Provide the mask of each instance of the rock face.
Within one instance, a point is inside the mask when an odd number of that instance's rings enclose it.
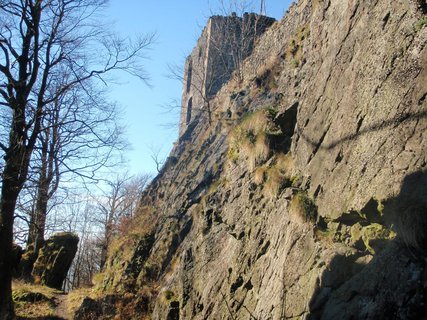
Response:
[[[59,233],[54,235],[46,241],[44,245],[40,250],[38,257],[34,265],[32,273],[35,283],[39,283],[60,290],[76,253],[79,239],[78,236],[72,233],[65,233]]]
[[[244,82],[232,81],[221,89],[211,103],[216,116],[211,126],[203,116],[182,135],[162,171],[142,196],[139,214],[127,233],[120,238],[109,258],[103,280],[98,286],[98,290],[123,296],[124,301],[130,297],[145,297],[142,314],[153,319],[415,319],[426,315],[427,158],[427,32],[425,11],[419,1],[302,0],[291,7],[283,19],[270,27],[259,40],[250,57],[244,63]],[[117,308],[105,317],[120,314],[130,307]]]

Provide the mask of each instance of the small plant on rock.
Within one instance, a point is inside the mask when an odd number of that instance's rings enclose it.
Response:
[[[273,199],[277,197],[283,189],[290,186],[290,181],[288,177],[280,171],[277,167],[273,166],[273,167],[269,168],[267,172],[267,177],[264,189],[265,194],[271,199]]]
[[[317,208],[313,200],[308,196],[306,192],[298,192],[292,199],[290,203],[289,209],[289,213],[292,221],[299,223],[313,222],[312,223],[316,222],[317,216]]]
[[[233,131],[230,135],[229,140],[228,158],[235,164],[241,156],[248,161],[248,165],[251,171],[255,170],[256,167],[263,164],[270,157],[272,152],[270,147],[271,141],[271,136],[281,129],[274,124],[274,118],[277,112],[272,108],[266,108],[253,113],[246,116],[238,126]]]
[[[427,26],[427,17],[425,17],[415,23],[414,28],[416,32],[418,32],[426,26]]]

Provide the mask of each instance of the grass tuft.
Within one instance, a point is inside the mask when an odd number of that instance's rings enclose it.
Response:
[[[418,32],[423,28],[426,26],[427,26],[427,17],[425,17],[415,23],[414,28],[415,31]]]
[[[288,177],[280,171],[277,167],[273,166],[268,169],[267,174],[267,178],[264,187],[264,191],[265,195],[271,199],[272,199],[276,198],[285,187],[289,187],[290,186],[290,182]]]
[[[279,130],[273,122],[276,112],[273,108],[266,108],[250,114],[243,118],[242,122],[230,133],[229,140],[228,158],[232,163],[237,163],[239,159],[246,159],[249,167],[251,171],[255,170],[257,166],[261,165],[269,159],[272,153],[270,147],[270,137],[272,133],[275,133]]]
[[[267,176],[267,172],[268,168],[264,167],[258,167],[254,172],[254,183],[258,185],[261,185],[265,183]]]
[[[303,48],[305,40],[310,36],[310,30],[308,25],[303,25],[297,29],[296,33],[292,39],[289,42],[286,52],[286,56],[290,64],[293,68],[297,68],[304,63],[303,52]]]
[[[302,224],[308,222],[315,223],[317,218],[317,208],[313,200],[308,196],[306,192],[301,191],[296,194],[292,199],[290,203],[289,212],[291,220],[298,223]]]

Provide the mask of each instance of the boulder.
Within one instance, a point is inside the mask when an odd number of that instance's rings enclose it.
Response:
[[[64,232],[62,233],[58,233],[54,235],[46,241],[44,246],[40,249],[38,257],[34,265],[32,273],[35,283],[39,283],[53,288],[60,289],[66,276],[77,251],[78,244],[79,240],[78,236],[72,233]]]

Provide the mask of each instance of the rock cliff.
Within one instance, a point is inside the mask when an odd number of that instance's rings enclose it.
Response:
[[[300,0],[258,40],[253,52],[243,66],[244,81],[232,80],[220,90],[212,102],[212,114],[201,113],[181,137],[161,172],[142,195],[139,214],[111,250],[106,270],[96,289],[105,296],[94,302],[99,317],[118,314],[122,317],[163,319],[418,319],[426,314],[427,284],[425,251],[427,243],[427,50],[426,1],[358,0]]]

